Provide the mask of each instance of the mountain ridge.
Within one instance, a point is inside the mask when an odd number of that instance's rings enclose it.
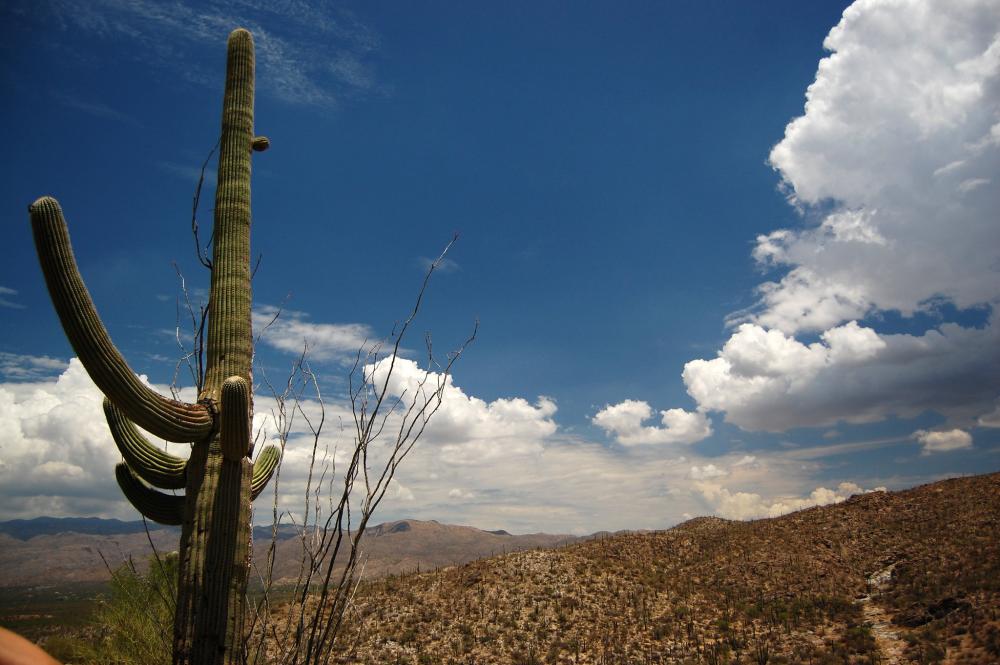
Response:
[[[0,522],[0,588],[104,581],[110,578],[109,570],[131,559],[141,567],[154,549],[161,553],[176,550],[180,528],[148,523],[148,532],[144,523],[98,518],[41,518]],[[576,541],[578,537],[562,534],[539,534],[503,535],[469,526],[442,524],[434,520],[404,519],[381,523],[367,529],[362,544],[367,555],[366,575],[372,577],[456,564],[505,552],[540,547],[554,547]],[[274,577],[278,582],[295,580],[301,560],[300,531],[295,525],[278,525]],[[255,556],[260,556],[271,541],[272,526],[256,526],[254,530]]]

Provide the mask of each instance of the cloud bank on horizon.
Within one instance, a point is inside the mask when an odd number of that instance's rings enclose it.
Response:
[[[975,448],[973,428],[1000,426],[1000,348],[996,309],[1000,295],[1000,195],[995,181],[1000,165],[1000,6],[995,0],[938,2],[858,0],[831,31],[802,115],[791,122],[768,158],[803,225],[759,235],[751,254],[764,273],[756,306],[731,316],[732,333],[714,357],[687,362],[681,378],[696,407],[656,410],[645,401],[625,398],[598,411],[591,421],[612,443],[558,425],[556,397],[480,399],[447,378],[444,404],[398,477],[385,512],[518,531],[586,531],[598,528],[656,528],[704,512],[736,519],[772,516],[805,507],[840,501],[877,483],[858,478],[819,488],[813,478],[825,456],[890,444],[924,457]],[[99,395],[77,361],[3,354],[0,364],[0,427],[7,435],[0,453],[0,484],[6,518],[58,513],[134,517],[111,478],[118,456],[104,423]],[[927,412],[941,414],[947,423],[939,429],[918,429],[902,440],[842,443],[792,451],[729,450],[709,456],[695,445],[714,436],[713,417],[750,432],[777,432],[914,417]],[[307,339],[321,361],[341,362],[372,335],[369,325],[313,322],[302,312],[289,312],[263,339],[272,349],[297,355]],[[104,12],[71,19],[90,29],[122,33],[189,20],[210,28],[217,13],[197,13],[181,3],[161,10],[142,2],[103,0]],[[280,57],[286,44],[261,32],[261,58],[289,77],[285,91],[302,102],[324,93],[313,69]],[[939,315],[943,303],[984,314],[980,326],[946,321],[916,333],[886,332],[880,316]],[[308,464],[302,431],[293,435],[285,461],[282,507],[294,511]],[[413,361],[401,358],[389,393],[410,395],[423,372]],[[328,403],[329,422],[351,418],[345,403]],[[269,401],[258,396],[258,424],[266,424]],[[330,446],[346,443],[342,433],[330,430]],[[268,318],[261,308],[255,326]]]
[[[767,516],[808,506],[841,501],[863,489],[850,483],[831,490],[824,487],[801,489],[817,463],[767,454],[752,456],[734,452],[709,459],[689,450],[687,455],[663,455],[663,447],[643,446],[627,456],[600,443],[561,432],[553,419],[558,407],[550,399],[540,398],[533,404],[521,398],[486,401],[466,394],[450,377],[431,375],[428,384],[446,383],[441,410],[396,475],[381,511],[385,518],[411,517],[526,532],[537,531],[589,533],[598,528],[657,528],[707,511],[733,519]],[[1,519],[54,515],[94,515],[136,520],[135,510],[122,499],[112,471],[120,458],[104,420],[101,394],[76,358],[63,366],[58,378],[0,383],[0,426],[6,434],[0,461],[0,488],[4,497]],[[280,473],[278,510],[301,516],[314,441],[300,418],[289,437]],[[319,470],[329,463],[344,464],[350,443],[352,412],[344,401],[329,401],[323,408],[327,426],[320,442]],[[386,391],[393,396],[414,395],[424,373],[413,360],[397,358],[396,369]],[[255,396],[254,429],[276,443],[275,401],[262,391]],[[318,423],[321,405],[314,399],[304,399],[301,413]],[[369,448],[375,465],[391,443],[391,436]],[[757,492],[731,491],[722,481],[747,487],[767,487],[769,499]],[[187,456],[187,444],[164,444],[172,454]],[[258,508],[257,521],[267,523],[270,510]],[[179,397],[193,399],[191,388]],[[168,386],[152,386],[164,394]]]

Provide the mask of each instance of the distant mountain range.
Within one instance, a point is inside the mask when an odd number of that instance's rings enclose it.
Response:
[[[140,521],[127,522],[115,519],[105,519],[93,517],[73,518],[39,517],[31,519],[22,519],[0,522],[0,534],[5,534],[19,540],[25,541],[37,536],[47,536],[65,533],[74,533],[88,535],[124,535],[145,532],[144,522]],[[150,531],[168,528],[154,523],[149,523]]]
[[[161,553],[177,550],[179,528],[148,523],[148,527],[141,521],[128,522],[114,519],[40,517],[35,519],[0,522],[0,587],[13,587],[102,581],[110,578],[110,571],[130,558],[142,566],[155,549]],[[401,520],[368,528],[362,543],[366,557],[365,576],[369,578],[395,573],[429,570],[442,566],[460,564],[486,556],[528,549],[553,547],[577,541],[575,536],[544,534],[512,535],[503,530],[486,531],[467,526],[445,525],[435,521]],[[280,525],[278,530],[274,573],[277,580],[290,580],[296,578],[301,557],[300,531],[292,525]],[[271,542],[271,526],[254,527],[255,551],[259,553]]]
[[[82,535],[119,536],[144,533],[147,529],[151,532],[165,530],[179,535],[179,528],[164,526],[153,522],[129,521],[91,517],[44,517],[12,520],[0,523],[0,534],[5,534],[19,540],[26,541],[37,536],[48,536],[73,533]],[[291,525],[283,524],[278,526],[278,540],[294,536],[298,533],[297,528]],[[255,526],[254,531],[254,539],[266,539],[272,536],[272,526]]]

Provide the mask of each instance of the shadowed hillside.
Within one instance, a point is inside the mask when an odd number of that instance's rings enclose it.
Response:
[[[371,582],[359,595],[361,632],[350,662],[383,663],[911,663],[1000,663],[1000,474],[949,480],[901,492],[860,494],[839,505],[810,509],[778,518],[743,523],[701,517],[664,532],[617,535],[555,550],[522,552],[422,574]]]

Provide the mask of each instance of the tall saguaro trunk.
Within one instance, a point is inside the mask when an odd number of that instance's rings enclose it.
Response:
[[[215,207],[213,251],[205,377],[200,402],[221,405],[221,429],[193,449],[192,458],[198,457],[197,471],[188,475],[180,555],[180,576],[175,627],[175,663],[235,662],[237,646],[242,635],[244,599],[250,561],[250,495],[251,467],[248,458],[250,405],[248,383],[251,378],[250,210],[250,157],[253,138],[254,50],[250,32],[237,29],[229,38]],[[230,441],[233,428],[241,431],[240,436]],[[215,653],[225,654],[221,661],[212,660]]]
[[[189,404],[167,399],[140,382],[110,340],[78,271],[61,209],[55,198],[41,197],[29,208],[38,256],[56,311],[73,348],[105,398],[105,411],[109,427],[124,460],[116,469],[116,478],[125,496],[145,517],[161,523],[181,525],[180,572],[174,630],[174,663],[178,665],[231,665],[242,661],[245,600],[251,553],[251,501],[264,489],[281,457],[276,446],[268,446],[251,463],[252,359],[250,269],[250,151],[266,149],[268,140],[253,137],[254,49],[251,33],[239,28],[229,36],[217,190],[205,377],[198,403]],[[168,441],[193,443],[188,460],[169,455],[145,439],[135,424]],[[154,488],[185,489],[184,497],[160,492]]]
[[[251,196],[250,191],[251,153],[253,143],[255,58],[252,37],[246,30],[235,30],[229,38],[214,219],[214,239],[208,329],[206,374],[204,386],[200,399],[218,400],[224,379],[235,375],[250,380],[252,347],[251,330],[250,257]]]

